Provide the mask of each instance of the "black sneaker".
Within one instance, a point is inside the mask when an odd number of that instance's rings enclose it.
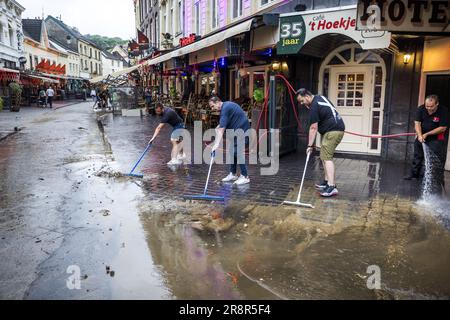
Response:
[[[328,181],[324,180],[322,183],[318,184],[315,185],[315,188],[320,191],[323,191],[328,185]]]
[[[323,197],[331,197],[337,195],[338,195],[338,190],[336,186],[329,186],[329,185],[319,194]]]

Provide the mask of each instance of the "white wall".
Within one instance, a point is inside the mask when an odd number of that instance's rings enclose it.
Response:
[[[12,7],[7,6],[4,0],[0,0],[0,60],[6,60],[16,62],[18,68],[19,67],[19,63],[18,59],[23,55],[23,44],[18,40],[23,40],[23,36],[21,20],[21,15],[23,8],[17,6],[14,1],[10,3]],[[10,25],[12,33],[10,33]]]
[[[58,63],[59,58],[57,54],[55,52],[46,50],[46,48],[38,47],[36,47],[30,44],[31,40],[26,39],[24,43],[25,54],[27,59],[27,62],[25,66],[26,69],[30,69],[34,70],[36,67],[35,61],[34,61],[36,56],[37,57],[39,62],[43,59],[49,60],[49,61]],[[30,55],[32,55],[33,61],[34,62],[30,63]],[[30,68],[32,64],[33,68]]]
[[[108,59],[103,53],[102,55],[102,64],[103,70],[102,74],[105,76],[124,69],[123,61],[117,60]]]

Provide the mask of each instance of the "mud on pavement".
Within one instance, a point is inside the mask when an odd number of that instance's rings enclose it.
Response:
[[[432,215],[425,215],[423,207],[409,201],[381,196],[368,202],[354,204],[343,201],[323,204],[314,210],[290,208],[279,206],[264,206],[241,202],[232,202],[226,207],[214,204],[168,200],[160,201],[145,201],[140,206],[141,217],[148,234],[148,242],[156,261],[163,266],[168,276],[168,284],[178,298],[229,298],[233,297],[256,299],[274,298],[285,299],[391,299],[450,298],[450,276],[447,271],[450,260],[450,234]],[[376,265],[380,268],[382,278],[380,290],[369,290],[367,284],[369,275],[367,267]]]

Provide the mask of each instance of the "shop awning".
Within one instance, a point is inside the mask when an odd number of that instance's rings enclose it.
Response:
[[[52,74],[42,73],[43,76],[52,78],[61,79],[69,79],[65,76],[61,75],[56,75]]]
[[[246,21],[227,29],[210,36],[194,43],[181,48],[175,50],[156,58],[147,61],[145,64],[150,65],[154,65],[168,60],[174,58],[182,56],[187,54],[192,53],[201,49],[209,47],[219,43],[227,39],[246,32],[250,31],[254,19],[251,19]]]
[[[4,72],[15,73],[20,73],[20,71],[12,69],[6,68],[1,68],[0,66],[0,72]]]
[[[115,72],[111,74],[106,75],[97,77],[90,80],[90,81],[92,84],[99,83],[109,78],[117,78],[121,76],[132,72],[136,70],[140,67],[144,65],[142,64],[140,65],[138,65],[128,68]]]
[[[49,78],[41,76],[25,74],[24,77],[28,77],[42,80],[46,82],[52,83],[59,84],[59,81],[54,79]]]
[[[19,79],[20,72],[17,70],[6,68],[0,68],[0,80],[13,81],[18,81]]]

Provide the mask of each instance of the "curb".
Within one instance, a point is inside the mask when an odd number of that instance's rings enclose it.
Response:
[[[13,131],[9,133],[4,136],[0,137],[0,142],[4,140],[5,140],[11,136],[16,134],[20,132],[23,129],[21,128],[20,127],[18,131]]]
[[[71,102],[73,103],[69,103],[69,104],[58,107],[56,107],[52,108],[53,111],[67,107],[72,106],[83,102]]]

